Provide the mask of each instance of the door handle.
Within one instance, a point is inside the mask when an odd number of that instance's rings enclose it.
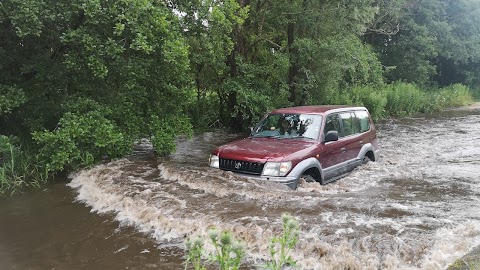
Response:
[[[342,148],[340,149],[342,153],[346,152],[346,148]]]

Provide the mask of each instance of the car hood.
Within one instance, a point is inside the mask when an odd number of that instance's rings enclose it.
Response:
[[[251,162],[281,161],[285,158],[293,154],[303,150],[309,151],[307,150],[316,144],[317,142],[298,139],[286,139],[264,138],[247,138],[242,140],[236,141],[220,147],[217,152],[220,157],[226,159],[243,160]]]

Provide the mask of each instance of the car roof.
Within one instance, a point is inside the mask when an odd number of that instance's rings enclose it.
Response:
[[[364,107],[355,107],[344,105],[319,105],[315,106],[304,106],[285,108],[277,109],[272,111],[271,114],[286,114],[290,113],[311,114],[322,114],[329,111],[333,111],[354,110],[366,110],[366,108]]]

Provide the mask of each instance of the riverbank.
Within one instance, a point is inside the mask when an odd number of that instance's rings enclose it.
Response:
[[[480,109],[480,101],[477,101],[475,102],[470,105],[459,107],[455,109],[464,110],[471,110]]]
[[[457,260],[451,265],[446,269],[449,270],[479,270],[480,268],[480,246],[478,246],[472,250],[463,257]]]

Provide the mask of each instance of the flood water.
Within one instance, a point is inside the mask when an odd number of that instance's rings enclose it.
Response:
[[[180,140],[177,153],[166,159],[138,156],[132,158],[119,160],[77,173],[64,183],[56,183],[43,190],[0,199],[0,269],[183,269],[183,243],[186,237],[206,234],[210,227],[232,231],[247,247],[247,268],[253,268],[269,257],[268,245],[271,238],[281,227],[280,215],[286,212],[291,214],[300,222],[301,236],[293,255],[301,269],[443,269],[480,243],[480,108],[448,111],[437,115],[386,121],[377,124],[381,153],[381,161],[369,163],[357,169],[346,177],[325,186],[314,183],[306,183],[294,191],[277,184],[246,179],[207,167],[208,154],[214,147],[239,137],[239,135],[221,132],[201,134],[190,140]]]

